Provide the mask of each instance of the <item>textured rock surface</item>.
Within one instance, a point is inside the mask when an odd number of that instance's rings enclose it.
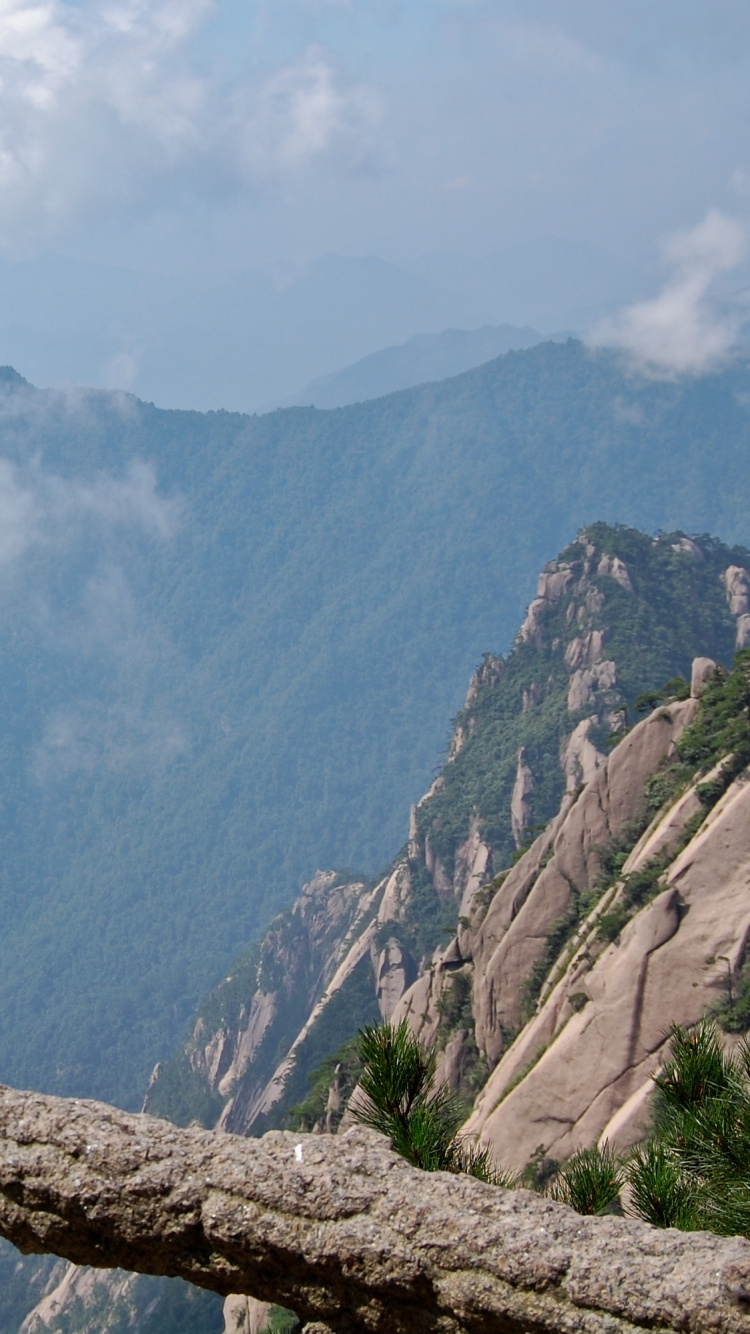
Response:
[[[531,1017],[523,1013],[524,988],[553,931],[566,912],[573,893],[584,894],[599,883],[601,850],[642,811],[645,781],[672,753],[676,738],[696,714],[697,700],[688,699],[657,710],[627,735],[586,787],[565,799],[560,813],[517,864],[486,891],[479,887],[456,934],[396,1007],[394,1018],[405,1016],[424,1043],[442,1042],[439,1074],[454,1086],[462,1086],[457,1042],[474,1036],[487,1076],[464,1131],[490,1145],[499,1164],[520,1170],[539,1149],[558,1160],[604,1136],[626,1147],[647,1133],[652,1073],[658,1066],[670,1022],[692,1023],[724,995],[729,971],[736,976],[750,932],[750,780],[741,774],[708,816],[694,788],[678,794],[633,846],[622,871],[628,876],[660,857],[663,890],[632,916],[613,945],[598,932],[598,919],[622,901],[623,883],[611,883],[568,937],[541,984]],[[464,1009],[446,1043],[440,1015],[450,1012],[452,990],[460,979],[472,999],[473,1035]]]
[[[694,659],[692,664],[691,675],[691,697],[698,698],[716,668],[716,664],[713,659],[701,656]]]
[[[599,851],[636,813],[642,800],[645,779],[670,752],[679,733],[695,712],[695,701],[686,701],[653,714],[630,733],[571,805],[570,799],[527,856],[517,863],[495,894],[485,917],[471,936],[470,951],[475,967],[474,994],[477,1042],[493,1064],[504,1048],[504,1033],[519,1027],[524,984],[542,951],[551,925],[567,910],[573,884],[583,891],[593,885],[599,873]]]
[[[266,1328],[271,1310],[271,1305],[248,1296],[235,1294],[226,1298],[224,1305],[224,1334],[258,1334]]]
[[[520,1168],[541,1145],[548,1155],[562,1159],[580,1147],[605,1137],[625,1148],[645,1135],[653,1074],[664,1052],[670,1023],[693,1024],[723,996],[729,971],[735,975],[750,932],[750,776],[744,774],[731,786],[691,840],[664,872],[664,890],[630,920],[618,940],[597,955],[595,927],[581,934],[566,969],[541,1008],[497,1066],[479,1098],[468,1128],[490,1143],[500,1161]],[[625,873],[638,870],[652,856],[673,842],[700,803],[690,791],[678,800],[626,861]],[[574,1013],[570,996],[586,997],[583,1008]],[[515,1087],[510,1087],[522,1071],[528,1071]]]
[[[48,1331],[58,1334],[72,1330],[79,1334],[101,1334],[102,1329],[107,1327],[107,1317],[114,1308],[118,1311],[126,1328],[138,1329],[147,1306],[139,1289],[144,1282],[139,1275],[119,1270],[112,1271],[78,1267],[60,1262],[55,1271],[56,1282],[50,1283],[45,1294],[25,1317],[18,1330],[18,1334],[44,1334]]]
[[[210,1023],[199,1017],[183,1053],[186,1066],[214,1097],[219,1125],[234,1133],[249,1133],[259,1116],[267,1112],[281,1096],[297,1050],[312,1022],[319,1016],[372,944],[372,919],[387,887],[386,880],[370,889],[359,880],[346,881],[332,872],[318,872],[288,912],[273,921],[257,948],[244,981],[244,993],[237,1004],[237,980],[232,974],[218,986]],[[143,1109],[162,1112],[159,1096],[163,1067],[156,1067]],[[412,981],[407,969],[403,978]]]
[[[533,773],[525,761],[525,751],[523,747],[519,751],[516,777],[511,798],[510,813],[512,833],[517,849],[521,845],[525,831],[531,820],[532,807],[530,799],[534,790],[534,782]]]
[[[296,1136],[275,1131],[257,1142],[196,1129],[181,1130],[152,1118],[126,1114],[100,1104],[51,1098],[4,1089],[0,1093],[0,1231],[25,1251],[52,1251],[82,1263],[181,1276],[223,1294],[247,1292],[285,1305],[336,1330],[539,1332],[618,1334],[641,1329],[726,1334],[750,1331],[750,1244],[743,1240],[658,1231],[636,1222],[613,1218],[585,1218],[528,1192],[506,1192],[465,1177],[420,1173],[395,1155],[381,1138],[359,1129],[337,1137]]]
[[[750,578],[746,568],[732,565],[727,568],[724,574],[724,582],[728,606],[731,612],[736,618],[736,645],[738,649],[746,647],[750,639]]]

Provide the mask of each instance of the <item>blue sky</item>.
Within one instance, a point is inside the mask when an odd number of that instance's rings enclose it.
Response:
[[[645,256],[666,230],[696,223],[710,207],[745,211],[750,173],[748,146],[750,19],[745,5],[722,2],[527,0],[521,3],[426,0],[214,0],[81,0],[8,0],[0,17],[0,239],[7,254],[49,246],[162,267],[195,253],[207,264],[298,263],[330,250],[400,256],[446,247],[474,254],[546,233],[594,241],[621,254]]]
[[[522,0],[149,0],[5,0],[0,7],[0,256],[23,261],[50,251],[76,259],[193,279],[262,268],[281,288],[322,255],[374,256],[407,267],[438,251],[474,258],[550,241],[590,245],[606,255],[614,278],[600,290],[602,308],[614,296],[643,300],[665,280],[664,246],[671,234],[700,226],[713,209],[744,228],[750,205],[750,7],[730,0]],[[516,306],[495,316],[523,321],[524,311]],[[720,264],[725,285],[742,279]]]

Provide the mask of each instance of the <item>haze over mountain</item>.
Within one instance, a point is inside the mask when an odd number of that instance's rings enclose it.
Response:
[[[545,340],[536,330],[508,325],[494,326],[486,325],[479,329],[469,331],[450,329],[438,334],[418,334],[403,344],[383,349],[333,374],[316,380],[277,406],[310,405],[320,408],[332,408],[379,397],[398,390],[455,375],[509,351],[528,347]]]
[[[6,634],[0,647],[0,677],[6,702],[0,739],[0,888],[6,908],[0,947],[0,1067],[8,1082],[137,1103],[153,1062],[173,1048],[195,1003],[236,953],[318,867],[354,865],[374,874],[403,841],[403,811],[426,788],[473,663],[484,650],[507,648],[540,564],[595,514],[645,527],[719,532],[729,543],[747,538],[750,368],[742,359],[713,374],[667,381],[638,376],[618,359],[571,341],[512,353],[451,379],[333,412],[294,408],[261,417],[165,412],[122,395],[41,393],[6,374],[1,411],[2,589]]]
[[[0,260],[0,362],[23,366],[30,381],[49,388],[77,385],[125,389],[167,407],[253,411],[297,397],[300,385],[416,335],[437,334],[453,325],[455,334],[501,320],[537,324],[545,332],[586,325],[628,295],[634,282],[619,262],[598,247],[551,242],[491,252],[481,260],[448,253],[399,264],[368,256],[330,254],[310,263],[207,274],[199,268],[185,275],[93,263],[50,253],[25,261]],[[414,378],[378,381],[370,393],[365,384],[356,397],[365,398],[459,371],[534,340],[525,334],[509,340],[485,340],[478,350],[425,362]]]

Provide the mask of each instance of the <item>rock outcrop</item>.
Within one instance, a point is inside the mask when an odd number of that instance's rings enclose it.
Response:
[[[750,641],[750,576],[744,567],[729,565],[724,574],[724,582],[728,606],[732,614],[736,619],[736,645],[738,649],[744,648]]]
[[[507,1134],[495,1135],[488,1123],[489,1111],[499,1100],[509,1080],[516,1079],[556,1031],[549,1019],[530,1025],[512,1045],[505,1060],[497,1064],[508,1045],[508,1037],[523,1027],[526,984],[545,955],[552,930],[570,910],[573,897],[592,891],[600,876],[602,852],[642,810],[646,781],[672,753],[677,738],[696,713],[697,701],[690,699],[655,711],[628,734],[585,786],[565,797],[559,814],[512,869],[487,893],[480,889],[467,906],[468,916],[456,937],[435,960],[434,967],[405,994],[393,1018],[408,1016],[414,1029],[426,1043],[436,1040],[442,997],[460,961],[471,980],[474,1033],[479,1050],[493,1072],[467,1128],[491,1142],[502,1162],[523,1167],[543,1138],[537,1113],[530,1117],[527,1108],[517,1127],[509,1122]],[[550,1089],[539,1104],[554,1122]],[[586,969],[580,966],[572,979],[575,988]],[[572,1010],[565,1008],[560,1027],[571,1018]],[[677,822],[672,833],[677,840],[683,823]],[[684,806],[685,819],[693,813],[693,806]]]
[[[623,767],[620,758],[607,762],[607,748],[626,723],[627,691],[656,690],[689,654],[720,650],[729,662],[737,636],[737,617],[745,614],[747,573],[717,546],[680,537],[667,541],[594,525],[541,573],[535,598],[513,651],[506,660],[487,652],[472,678],[443,770],[411,811],[406,849],[376,886],[321,873],[304,890],[298,903],[270,927],[253,960],[221,983],[184,1049],[177,1087],[194,1089],[193,1114],[236,1133],[257,1133],[305,1097],[313,1047],[321,1060],[320,1030],[347,1032],[334,1013],[346,1008],[351,1036],[361,1023],[398,1014],[402,996],[415,981],[419,997],[432,988],[433,950],[456,919],[472,922],[472,936],[459,926],[457,939],[474,964],[476,1036],[483,1059],[492,1067],[520,1024],[524,984],[543,953],[551,925],[570,903],[571,888],[588,891],[593,870],[578,881],[555,858],[532,893],[533,858],[525,858],[500,888],[477,939],[477,905],[494,876],[528,840],[531,831],[574,805],[564,838],[607,839],[613,832],[605,818],[587,833],[575,825],[581,811],[598,809],[599,794],[608,792],[608,775]],[[652,624],[661,647],[673,631],[654,621],[654,606],[679,609],[687,577],[691,596],[705,611],[695,625],[716,624],[712,641],[678,644],[651,669],[644,634]],[[157,1070],[147,1107],[186,1120],[183,1102],[169,1094],[170,1065]],[[633,773],[629,819],[642,797],[645,775],[663,756],[646,748]],[[670,746],[685,710],[676,710],[673,730],[663,723],[647,732]],[[482,943],[504,917],[516,916],[505,942]],[[437,1034],[438,1017],[425,1006],[424,1033]],[[487,948],[495,960],[480,984]],[[704,658],[701,681],[713,670],[713,658]],[[621,633],[622,619],[637,628],[637,635]],[[364,1010],[360,999],[368,987],[373,1004]],[[552,856],[546,835],[541,856]]]
[[[625,925],[618,940],[602,949],[593,919],[577,940],[572,955],[544,1005],[494,1071],[467,1126],[492,1145],[501,1160],[523,1166],[540,1146],[549,1156],[563,1160],[577,1148],[605,1138],[624,1149],[647,1134],[652,1077],[664,1054],[670,1023],[695,1024],[725,993],[727,978],[736,974],[750,929],[750,776],[742,775],[707,816],[700,829],[663,872],[663,890]],[[624,875],[643,868],[665,834],[674,844],[680,823],[671,810],[625,864]],[[690,800],[682,800],[679,814],[686,823],[694,809]],[[528,1070],[514,1088],[514,1080]]]
[[[185,1069],[180,1078],[189,1077],[213,1096],[213,1119],[230,1131],[245,1133],[271,1108],[282,1093],[286,1076],[308,1028],[371,947],[373,924],[387,881],[370,888],[360,880],[347,880],[331,872],[318,872],[289,911],[275,920],[253,953],[216,989],[212,1016],[199,1016],[181,1057]],[[165,1071],[162,1065],[155,1070],[143,1109],[162,1111]],[[406,968],[404,985],[412,979]]]
[[[181,1054],[155,1071],[149,1105],[162,1114],[202,1120],[244,1135],[278,1123],[309,1094],[308,1076],[365,1022],[406,1015],[421,1038],[440,1047],[440,1075],[476,1104],[467,1129],[491,1145],[500,1163],[522,1167],[536,1151],[558,1158],[604,1134],[625,1145],[644,1131],[651,1080],[669,1021],[689,1022],[714,1002],[743,953],[742,824],[726,824],[746,808],[725,800],[679,855],[677,849],[703,808],[694,789],[680,794],[632,850],[623,875],[642,869],[654,855],[664,856],[661,891],[631,916],[611,945],[600,930],[601,917],[624,910],[624,882],[613,883],[597,898],[604,850],[642,815],[646,782],[669,758],[719,660],[728,663],[747,616],[747,574],[714,544],[646,538],[618,532],[595,525],[545,570],[523,631],[507,662],[488,653],[472,679],[443,770],[411,813],[406,848],[377,885],[321,872],[215,992]],[[338,1055],[321,1074],[322,1093],[302,1122],[324,1132],[338,1128],[352,1084]],[[687,674],[693,653],[710,654],[694,661],[691,699],[666,705],[625,735],[628,705],[640,691],[654,691],[676,672]],[[699,608],[696,643],[683,615],[679,643],[664,608],[683,614],[686,602]],[[551,816],[544,832],[513,866],[513,849]],[[731,832],[737,866],[721,856]],[[647,628],[652,628],[660,648],[651,663]],[[445,946],[445,922],[457,928]],[[709,865],[718,871],[708,889]]]
[[[643,831],[645,793],[650,779],[669,785],[669,767],[677,741],[700,709],[699,697],[717,668],[711,659],[701,659],[693,671],[695,696],[660,707],[628,733],[586,786],[565,798],[558,816],[510,871],[475,893],[454,940],[435,956],[432,968],[403,996],[393,1018],[408,1017],[413,1030],[429,1045],[443,1038],[442,1077],[455,1084],[456,1055],[445,1021],[458,980],[471,998],[472,1027],[466,1004],[461,1007],[461,1042],[474,1041],[488,1075],[463,1131],[488,1146],[503,1167],[521,1170],[535,1157],[564,1160],[578,1149],[606,1139],[624,1150],[648,1134],[653,1075],[662,1060],[671,1023],[690,1025],[719,1006],[738,986],[750,936],[750,771],[740,771],[718,799],[707,795],[721,780],[725,759],[687,785],[678,766],[673,793]],[[614,878],[604,870],[605,857],[624,847]]]
[[[570,564],[562,561],[549,562],[539,577],[536,597],[529,606],[526,617],[519,632],[519,637],[522,642],[538,643],[541,639],[543,623],[549,612],[563,597],[574,577],[574,572]]]
[[[518,755],[517,772],[511,798],[510,813],[512,833],[517,848],[521,846],[526,828],[530,824],[532,807],[530,801],[534,788],[534,781],[533,774],[524,757],[524,749],[520,748]]]
[[[104,1271],[92,1268],[69,1265],[60,1262],[46,1293],[24,1319],[17,1334],[46,1334],[71,1324],[82,1334],[99,1334],[107,1312],[114,1308],[126,1316],[128,1325],[137,1328],[143,1315],[142,1304],[138,1301],[139,1275],[125,1271]]]
[[[622,1218],[588,1218],[526,1191],[507,1191],[464,1177],[419,1172],[393,1153],[382,1138],[361,1128],[333,1138],[273,1132],[256,1141],[194,1129],[181,1130],[150,1117],[129,1115],[100,1104],[51,1098],[4,1089],[0,1092],[0,1232],[25,1251],[52,1251],[81,1264],[124,1267],[144,1273],[177,1275],[223,1294],[250,1294],[294,1308],[303,1318],[342,1332],[417,1334],[438,1329],[448,1334],[485,1334],[490,1328],[514,1334],[626,1334],[648,1328],[692,1334],[747,1334],[750,1329],[750,1243],[742,1239],[665,1232]]]

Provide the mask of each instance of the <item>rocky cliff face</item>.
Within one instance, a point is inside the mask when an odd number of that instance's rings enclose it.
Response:
[[[244,958],[210,998],[176,1064],[154,1070],[144,1109],[159,1112],[167,1106],[176,1120],[202,1119],[239,1133],[248,1133],[252,1126],[272,1108],[296,1059],[296,1054],[324,1006],[354,974],[368,953],[376,910],[382,896],[382,886],[368,887],[363,880],[346,880],[332,872],[319,872],[305,888],[291,910],[274,920],[257,948]],[[377,1012],[373,997],[369,1008],[374,1019]]]
[[[696,697],[672,702],[629,731],[635,697],[647,692],[642,708],[657,702],[654,691],[677,673],[690,678],[692,659],[702,656],[694,694],[717,660],[727,663],[744,639],[748,576],[735,551],[679,535],[657,539],[596,524],[544,570],[509,659],[485,654],[454,726],[446,766],[411,814],[408,842],[402,854],[374,887],[320,874],[210,999],[182,1053],[156,1073],[146,1106],[183,1122],[195,1116],[247,1135],[280,1123],[307,1097],[310,1075],[366,1022],[409,1013],[424,1038],[445,1046],[444,1072],[474,1097],[488,1075],[471,1127],[504,1147],[496,1110],[487,1110],[505,1087],[558,1031],[548,1016],[557,1005],[561,1027],[577,1012],[575,1028],[590,1022],[594,1009],[577,972],[572,980],[574,1003],[547,1000],[557,943],[573,934],[593,959],[585,932],[587,907],[602,879],[602,854],[645,817],[647,781],[672,757],[676,740],[696,712]],[[318,1106],[320,1126],[335,1126],[349,1088],[345,1058],[329,1068],[329,1105]],[[533,1013],[542,997],[551,1007],[534,1029]],[[684,798],[684,820],[693,815],[697,798]],[[606,906],[615,911],[618,896],[612,883]],[[672,693],[689,695],[689,685],[677,683]],[[677,843],[683,825],[672,815]]]
[[[534,1155],[561,1158],[604,1135],[628,1144],[644,1132],[650,1083],[670,1022],[691,1022],[739,987],[750,920],[750,787],[743,770],[722,779],[722,756],[684,761],[679,748],[698,724],[704,689],[714,699],[721,683],[714,664],[728,664],[750,634],[748,557],[713,541],[674,536],[655,539],[597,524],[546,568],[508,660],[486,653],[455,723],[446,765],[411,814],[406,848],[376,884],[320,872],[210,997],[180,1054],[155,1070],[146,1106],[161,1115],[252,1135],[283,1124],[336,1130],[356,1076],[350,1043],[361,1024],[406,1015],[422,1039],[441,1047],[441,1076],[463,1091],[472,1109],[466,1129],[492,1146],[500,1163],[522,1168]],[[636,698],[649,716],[634,724]]]
[[[675,740],[694,713],[695,701],[688,700],[657,711],[627,735],[584,787],[564,796],[560,812],[514,867],[471,896],[455,937],[403,999],[394,1017],[409,1014],[414,1028],[428,1044],[438,1039],[441,1015],[449,1008],[443,995],[456,989],[458,977],[471,979],[474,1031],[479,1049],[493,1070],[508,1044],[521,1027],[535,998],[533,992],[546,986],[546,969],[553,966],[549,942],[565,932],[577,939],[576,920],[587,897],[594,894],[602,877],[602,854],[641,816],[646,780],[671,756]]]
[[[712,807],[712,782],[723,767],[685,782],[674,747],[696,716],[696,699],[660,707],[626,737],[579,795],[565,797],[561,813],[507,876],[475,897],[456,937],[403,999],[395,1017],[406,1014],[425,1041],[439,1040],[443,1017],[460,978],[472,996],[467,1028],[459,1035],[461,1046],[472,1036],[491,1073],[478,1095],[465,1130],[491,1145],[498,1161],[521,1170],[536,1155],[563,1160],[578,1148],[606,1138],[627,1147],[645,1135],[652,1080],[673,1023],[692,1024],[708,1011],[724,1008],[741,981],[750,921],[750,773],[744,767]],[[669,775],[680,775],[675,792],[647,823],[647,816]],[[455,1081],[451,1041],[445,1045],[444,1074]]]

